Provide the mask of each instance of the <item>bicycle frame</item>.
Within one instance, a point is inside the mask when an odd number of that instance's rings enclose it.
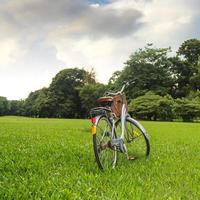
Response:
[[[116,131],[116,123],[119,119],[118,117],[116,122],[116,117],[111,110],[111,115],[109,118],[110,122],[112,126],[111,134],[111,138],[112,138],[110,142],[111,147],[117,147],[119,148],[121,152],[125,153],[127,152],[126,147],[124,143],[124,139],[125,135],[126,124],[125,122],[127,117],[130,117],[129,113],[127,111],[126,106],[123,102],[122,107],[120,119],[121,121],[121,134],[117,139],[115,135]],[[131,118],[135,125],[142,130],[146,137],[148,137],[145,130],[141,124],[137,121],[132,118]],[[122,89],[118,92],[116,93],[108,92],[108,94],[110,94],[114,96],[118,94],[122,94],[125,88],[128,83],[127,83],[123,85]],[[97,123],[101,117],[101,115],[97,116],[96,117],[96,123],[94,123],[95,127],[97,124]],[[102,136],[102,140],[104,138],[106,133],[105,134],[105,130]],[[96,132],[95,130],[94,135]],[[100,108],[103,109],[103,107]]]
[[[111,143],[113,146],[117,146],[121,148],[120,149],[123,153],[127,153],[127,151],[126,147],[124,143],[124,138],[125,134],[126,124],[125,122],[127,117],[130,117],[129,113],[127,112],[125,104],[122,105],[121,122],[121,134],[119,138],[115,139],[114,133],[116,130],[116,123],[114,118],[112,118],[112,135],[111,133],[113,140],[112,138]],[[137,127],[142,130],[143,134],[149,139],[148,134],[147,135],[146,131],[142,125],[136,120],[132,118],[131,118],[134,123],[136,126]]]
[[[113,139],[110,142],[111,146],[114,146],[119,148],[121,152],[126,153],[127,151],[126,147],[124,143],[125,126],[125,121],[127,116],[129,116],[128,112],[127,112],[125,104],[122,105],[121,120],[121,126],[122,124],[121,134],[119,138],[115,138],[116,126],[116,122],[113,116],[111,120],[112,122],[112,128],[111,135]]]
[[[144,137],[145,143],[146,148],[145,155],[148,156],[150,151],[149,137],[144,128],[141,124],[130,116],[127,109],[127,104],[126,99],[118,100],[118,95],[126,95],[123,93],[124,87],[129,84],[125,84],[120,91],[115,93],[111,92],[106,92],[103,97],[99,98],[99,103],[105,103],[103,102],[110,103],[105,106],[93,108],[91,111],[92,130],[93,138],[93,144],[96,161],[100,169],[102,169],[105,167],[101,163],[105,161],[98,155],[106,149],[114,151],[112,161],[112,165],[114,169],[117,159],[117,150],[125,154],[129,160],[133,160],[138,157],[134,155],[133,156],[128,154],[132,154],[131,149],[129,145],[132,141],[137,141],[134,139],[138,138],[137,133],[137,129],[139,129],[140,133]],[[112,103],[115,103],[116,107],[112,107]],[[121,106],[118,110],[114,108],[118,108],[117,105]],[[130,125],[136,128],[130,129]],[[97,140],[97,134],[98,133],[99,137]],[[100,123],[101,122],[102,119],[104,123]],[[116,99],[112,98],[116,96]],[[120,104],[116,104],[119,102]],[[137,134],[134,136],[132,135]],[[120,110],[120,112],[117,111]],[[127,149],[128,146],[128,151]]]
[[[124,140],[124,136],[125,126],[125,120],[128,115],[128,114],[124,103],[122,106],[121,121],[122,126],[122,130],[120,138]]]
[[[121,119],[122,125],[122,130],[120,138],[123,139],[124,139],[124,134],[125,124],[125,120],[128,115],[129,117],[129,115],[126,110],[125,104],[123,104],[122,107]],[[115,126],[115,122],[116,124],[114,117],[112,117],[111,121],[112,119],[112,138],[114,138]]]

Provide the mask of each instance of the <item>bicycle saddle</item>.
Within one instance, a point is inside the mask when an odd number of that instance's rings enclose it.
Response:
[[[113,97],[107,96],[103,96],[105,97],[101,97],[97,99],[97,102],[101,103],[112,102],[113,102]]]

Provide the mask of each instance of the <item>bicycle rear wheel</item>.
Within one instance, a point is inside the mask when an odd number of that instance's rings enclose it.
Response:
[[[96,134],[93,135],[93,145],[96,162],[97,162],[98,166],[101,170],[109,168],[113,168],[115,166],[117,159],[117,152],[115,148],[114,149],[110,147],[109,143],[112,138],[111,134],[112,128],[112,126],[110,122],[107,117],[103,116],[101,116],[98,121],[96,125]]]

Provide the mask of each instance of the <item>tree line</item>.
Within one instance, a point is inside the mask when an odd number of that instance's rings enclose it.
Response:
[[[0,115],[15,115],[35,117],[78,118],[87,118],[91,108],[97,106],[96,99],[101,96],[108,90],[118,90],[124,82],[130,81],[134,83],[129,86],[126,90],[127,97],[131,114],[139,119],[154,120],[166,120],[181,119],[185,121],[191,121],[200,118],[200,40],[194,39],[190,39],[183,42],[180,46],[176,54],[171,54],[171,48],[156,48],[151,44],[147,44],[147,46],[131,54],[124,67],[121,71],[114,72],[107,85],[96,82],[94,70],[89,72],[83,69],[73,68],[65,69],[56,74],[48,88],[44,88],[30,93],[28,97],[24,100],[15,100],[9,101],[4,97],[0,97]]]

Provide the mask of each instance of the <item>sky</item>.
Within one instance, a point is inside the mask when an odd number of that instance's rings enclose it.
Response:
[[[153,43],[155,47],[167,47],[171,46],[174,53],[182,42],[191,38],[195,38],[200,39],[200,0],[90,0],[6,0],[0,0],[0,96],[5,96],[8,100],[21,99],[25,99],[30,92],[49,86],[54,76],[62,69],[76,67],[88,70],[94,69],[99,82],[106,83],[114,71],[123,69],[125,63],[128,59],[131,53],[144,46],[148,43]]]

